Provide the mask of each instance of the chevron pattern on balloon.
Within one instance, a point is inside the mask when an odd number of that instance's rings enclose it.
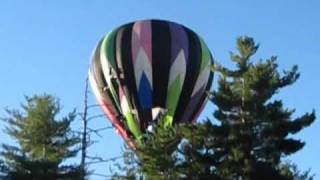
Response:
[[[152,50],[151,35],[151,21],[139,21],[134,23],[133,27],[132,36],[132,56],[134,72],[137,90],[140,102],[143,109],[147,109],[152,107],[152,69],[152,53],[151,48]]]
[[[167,105],[168,110],[168,114],[172,116],[174,115],[174,112],[178,102],[182,88],[184,81],[186,73],[186,59],[185,55],[184,50],[181,50],[177,56],[170,69],[168,86]]]
[[[171,34],[171,65],[169,73],[168,90],[166,104],[168,111],[168,115],[170,116],[174,116],[174,113],[178,104],[183,85],[185,79],[186,73],[188,53],[189,53],[188,48],[188,39],[187,35],[185,31],[182,27],[170,24],[169,26]]]

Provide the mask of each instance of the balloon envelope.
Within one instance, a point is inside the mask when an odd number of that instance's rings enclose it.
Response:
[[[189,123],[194,122],[206,103],[207,99],[206,91],[210,89],[213,78],[213,74],[210,69],[213,63],[212,55],[203,40],[195,33],[189,29],[181,25],[171,22],[159,20],[143,20],[123,25],[107,34],[98,44],[94,52],[91,65],[89,71],[89,78],[91,86],[98,102],[108,118],[121,136],[132,146],[135,140],[139,139],[148,131],[152,131],[161,120],[169,127],[175,123]]]

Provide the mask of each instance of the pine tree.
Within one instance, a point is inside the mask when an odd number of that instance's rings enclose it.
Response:
[[[79,167],[75,165],[67,165],[61,164],[67,159],[73,157],[77,154],[78,150],[75,146],[79,143],[79,138],[73,135],[70,125],[76,116],[75,110],[59,120],[59,114],[61,107],[59,101],[54,97],[45,94],[40,96],[26,97],[26,102],[21,105],[22,110],[6,110],[8,116],[2,119],[8,123],[5,132],[16,141],[18,146],[14,146],[5,144],[1,145],[3,149],[2,154],[7,171],[6,177],[13,180],[18,179],[32,180],[75,179],[79,178]]]
[[[210,175],[217,175],[223,179],[293,179],[283,174],[280,169],[282,158],[297,152],[303,148],[305,142],[292,138],[290,135],[296,134],[304,128],[312,124],[315,119],[315,112],[307,113],[300,117],[296,118],[292,118],[294,111],[284,108],[281,100],[274,100],[273,96],[281,89],[294,83],[299,77],[297,66],[295,66],[289,71],[285,71],[283,75],[278,72],[277,57],[272,57],[264,61],[253,63],[251,58],[257,52],[258,48],[253,39],[248,37],[242,37],[237,40],[237,47],[239,54],[231,53],[231,59],[236,65],[236,70],[231,70],[227,68],[217,65],[213,68],[215,72],[219,73],[218,84],[218,89],[212,93],[212,102],[217,106],[217,110],[213,114],[216,120],[214,124],[208,122],[202,125],[192,126],[183,131],[184,137],[188,140],[183,149],[187,159],[192,159],[191,163],[187,163],[187,167],[193,167],[194,162],[200,163],[198,169],[206,169]]]
[[[258,49],[258,45],[250,37],[242,37],[237,40],[238,54],[230,53],[231,59],[236,65],[236,70],[232,70],[216,64],[212,69],[218,75],[218,89],[209,94],[211,101],[216,105],[217,109],[213,111],[214,119],[208,119],[202,123],[177,125],[173,128],[159,127],[155,133],[150,135],[144,144],[136,152],[139,159],[140,166],[136,166],[144,175],[145,179],[213,179],[218,180],[222,179],[251,180],[292,180],[311,180],[312,176],[307,172],[300,172],[296,165],[288,164],[284,161],[285,157],[295,153],[302,149],[305,143],[290,136],[299,132],[304,128],[309,126],[315,121],[315,112],[307,113],[297,118],[293,118],[294,111],[284,107],[282,101],[275,99],[274,95],[278,93],[282,88],[292,85],[299,77],[297,65],[282,74],[278,71],[277,57],[273,57],[253,63],[252,57]]]

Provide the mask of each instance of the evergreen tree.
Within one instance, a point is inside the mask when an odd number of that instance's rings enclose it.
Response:
[[[7,179],[41,180],[46,179],[46,180],[69,179],[78,179],[79,175],[79,167],[75,165],[62,165],[63,161],[76,155],[79,150],[75,147],[79,142],[78,137],[74,136],[71,130],[70,125],[75,118],[76,115],[74,110],[66,116],[59,119],[58,115],[61,110],[60,102],[55,98],[49,95],[44,95],[38,96],[36,95],[32,97],[26,97],[26,102],[21,105],[23,111],[17,110],[6,110],[8,116],[2,119],[8,123],[5,132],[16,141],[18,146],[13,146],[5,144],[2,145],[3,149],[2,154],[7,171],[6,176]]]
[[[242,37],[237,40],[238,54],[231,53],[231,60],[236,64],[236,69],[232,70],[216,64],[212,69],[218,75],[218,89],[210,93],[210,99],[217,107],[213,114],[214,118],[198,124],[187,124],[175,126],[173,129],[160,126],[155,133],[149,136],[143,146],[139,147],[137,153],[140,165],[135,167],[143,172],[145,179],[208,179],[269,180],[308,180],[312,179],[308,172],[300,172],[295,165],[288,164],[282,160],[287,156],[293,154],[302,149],[305,143],[290,136],[299,132],[304,128],[309,126],[315,121],[315,112],[305,114],[296,118],[292,118],[294,111],[284,107],[282,101],[274,98],[281,88],[294,84],[299,77],[297,66],[281,74],[278,70],[277,58],[273,57],[254,63],[252,59],[258,48],[253,39],[248,37]]]
[[[304,128],[312,124],[315,119],[315,112],[307,113],[300,117],[296,118],[291,117],[295,111],[284,108],[281,100],[275,100],[272,98],[281,89],[294,83],[299,77],[296,65],[289,71],[285,71],[283,75],[278,72],[278,65],[276,61],[277,57],[272,57],[264,61],[261,60],[257,63],[253,63],[251,58],[256,52],[258,48],[253,39],[248,37],[240,37],[237,42],[237,47],[239,54],[231,53],[231,59],[236,65],[236,71],[217,65],[213,68],[215,72],[219,73],[218,84],[218,89],[212,93],[212,102],[217,106],[217,110],[213,114],[217,123],[213,125],[209,122],[202,125],[190,126],[183,131],[184,137],[188,140],[183,149],[187,160],[192,158],[186,167],[194,167],[193,162],[199,163],[198,169],[206,169],[211,174],[216,174],[223,179],[292,179],[292,176],[287,176],[281,173],[280,167],[283,158],[291,154],[295,153],[303,148],[304,142],[293,138],[289,136],[297,133]]]

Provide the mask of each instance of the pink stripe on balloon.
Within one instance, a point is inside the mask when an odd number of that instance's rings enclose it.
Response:
[[[125,97],[123,89],[120,87],[119,88],[119,95],[120,103],[123,99],[124,97],[125,99],[124,95]]]
[[[132,58],[134,64],[136,61],[136,59],[139,49],[142,47],[146,53],[150,64],[152,63],[152,48],[151,25],[151,21],[139,21],[135,23],[134,23],[133,27],[132,36],[132,43],[131,41],[132,49]]]

